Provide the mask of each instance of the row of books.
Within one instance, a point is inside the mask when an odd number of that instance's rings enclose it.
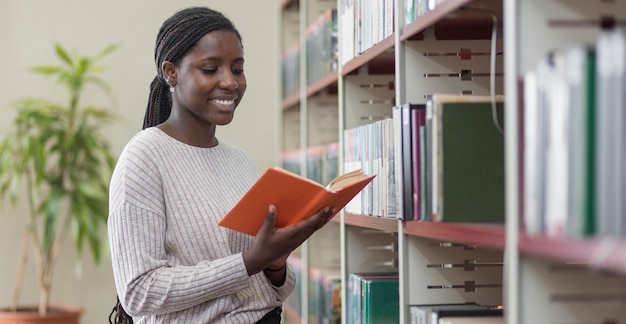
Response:
[[[300,57],[301,55],[300,46],[297,44],[289,48],[282,54],[281,65],[281,87],[283,98],[286,98],[291,96],[297,94],[300,89]]]
[[[349,273],[347,283],[347,323],[360,323],[364,324],[381,323],[399,323],[399,281],[398,273],[392,272],[390,273]]]
[[[306,67],[307,71],[307,80],[308,84],[312,84],[338,68],[337,9],[327,9],[306,30],[306,35],[307,63]]]
[[[348,213],[391,218],[397,218],[397,203],[396,196],[394,159],[393,124],[391,119],[384,119],[354,128],[344,130],[344,157],[343,161],[344,173],[360,169],[369,175],[377,175],[369,185],[348,203],[344,210]]]
[[[337,324],[341,323],[341,281],[339,269],[322,269],[312,268],[308,270],[309,279],[308,284],[308,314],[304,318],[301,313],[301,293],[302,285],[297,284],[295,290],[286,300],[286,306],[297,316],[301,319],[306,318],[306,323],[325,324]],[[302,272],[306,271],[299,259],[291,257],[287,260],[296,275],[297,282],[301,282],[302,277]]]
[[[344,131],[344,172],[360,169],[369,174],[378,176],[346,206],[346,211],[351,213],[409,220],[484,223],[504,223],[504,139],[499,130],[503,122],[504,114],[503,97],[435,94],[424,104],[407,104],[393,108],[392,117]]]
[[[504,98],[500,96],[484,96],[435,94],[423,105],[406,105],[394,108],[399,113],[394,113],[395,125],[402,125],[399,130],[401,142],[396,148],[396,153],[402,158],[401,171],[397,183],[403,194],[401,207],[403,219],[442,222],[489,223],[503,223],[505,218],[504,175],[504,136],[501,132],[504,118]]]
[[[348,213],[409,220],[478,223],[504,223],[504,137],[499,131],[503,123],[504,113],[503,97],[434,94],[425,104],[407,104],[392,108],[392,117],[344,130],[343,135],[343,173],[362,169],[367,175],[377,175],[369,185],[352,199],[344,209]],[[339,147],[337,142],[326,145],[307,148],[304,152],[298,150],[283,152],[281,158],[282,168],[301,175],[301,162],[304,154],[307,178],[324,186],[337,176]]]
[[[306,63],[307,83],[310,84],[314,83],[338,68],[337,9],[327,9],[314,21],[307,27],[305,35],[306,49]],[[283,98],[297,94],[300,89],[300,63],[302,52],[300,44],[294,44],[283,52],[281,63],[281,82]]]
[[[344,64],[373,46],[393,33],[393,23],[394,9],[393,0],[340,0],[339,4],[341,15],[339,18],[339,23],[342,27],[342,56],[340,60],[341,64]]]
[[[539,61],[534,69],[528,71],[524,78],[523,174],[523,217],[525,229],[530,235],[563,236],[578,238],[594,236],[611,237],[624,237],[626,233],[626,130],[626,34],[622,27],[609,27],[601,31],[595,44],[579,44],[556,50]]]
[[[445,304],[419,304],[409,305],[409,324],[468,324],[472,323],[479,324],[504,324],[503,309],[499,306],[487,306],[474,303],[449,303]]]
[[[329,143],[329,144],[307,148],[305,152],[298,150],[293,150],[282,152],[280,158],[281,167],[286,170],[296,174],[301,174],[301,164],[302,154],[304,153],[306,161],[307,170],[306,174],[308,179],[312,180],[320,184],[326,185],[333,179],[337,177],[338,173],[338,153],[339,143]]]
[[[309,313],[307,323],[318,324],[341,324],[341,278],[339,269],[323,269],[311,268],[309,271]]]
[[[429,11],[434,9],[437,5],[443,2],[445,0],[404,0],[405,10],[405,24],[408,24],[412,22],[417,18],[423,15]]]

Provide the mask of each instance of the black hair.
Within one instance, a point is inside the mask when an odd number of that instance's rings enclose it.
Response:
[[[156,41],[154,57],[157,70],[157,75],[151,83],[149,97],[143,125],[143,129],[157,125],[163,122],[168,118],[171,111],[171,96],[169,92],[169,86],[166,81],[161,67],[164,61],[176,63],[196,44],[198,40],[208,33],[215,31],[224,30],[233,32],[241,42],[242,38],[232,22],[221,13],[205,7],[191,7],[178,12],[164,22],[159,31]]]
[[[210,32],[224,30],[233,32],[241,43],[242,38],[232,22],[220,12],[204,7],[191,7],[177,12],[162,24],[156,39],[154,58],[157,70],[157,75],[151,83],[149,96],[143,124],[143,129],[161,124],[168,118],[171,111],[171,99],[167,82],[164,77],[161,66],[164,61],[176,63],[205,35]],[[109,323],[122,324],[133,324],[132,317],[125,312],[118,297],[116,303],[109,316]]]

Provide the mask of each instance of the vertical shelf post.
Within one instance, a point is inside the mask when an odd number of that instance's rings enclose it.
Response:
[[[504,1],[504,46],[507,57],[505,61],[505,105],[509,112],[505,114],[505,208],[506,221],[504,276],[505,287],[504,300],[506,323],[513,324],[519,324],[519,254],[518,249],[519,221],[520,217],[519,213],[518,160],[518,103],[518,89],[517,85],[518,73],[517,64],[518,60],[517,35],[518,27],[517,17],[519,1],[518,0]]]

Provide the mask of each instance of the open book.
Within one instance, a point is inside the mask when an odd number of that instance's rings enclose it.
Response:
[[[277,167],[267,169],[233,208],[220,221],[218,225],[244,233],[255,236],[265,220],[270,204],[275,205],[277,210],[276,227],[281,228],[313,215],[325,207],[335,208],[337,212],[341,209],[365,187],[376,175],[367,175],[361,170],[356,170],[339,176],[331,181],[326,187],[289,171]]]

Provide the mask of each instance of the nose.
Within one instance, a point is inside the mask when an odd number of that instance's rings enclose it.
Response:
[[[239,85],[237,80],[234,74],[228,69],[223,72],[219,82],[219,86],[222,88],[232,90],[238,89]]]

